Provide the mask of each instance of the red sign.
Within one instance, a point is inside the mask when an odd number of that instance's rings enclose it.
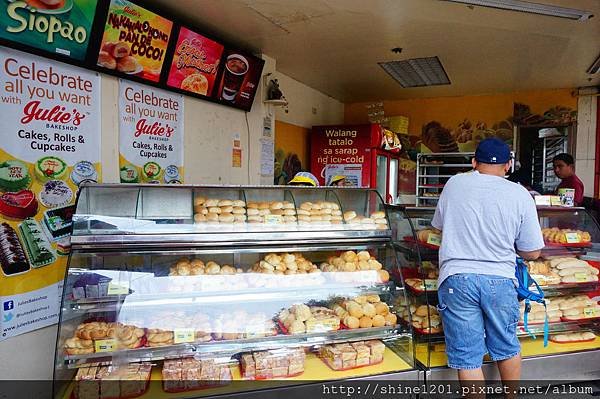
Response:
[[[340,125],[338,126],[319,126],[313,127],[311,135],[311,172],[318,178],[321,185],[327,184],[327,178],[342,172],[337,172],[344,170],[354,170],[360,177],[360,181],[356,180],[359,187],[369,187],[371,162],[371,149],[379,146],[381,136],[379,125]]]
[[[223,46],[218,43],[192,31],[182,27],[180,31],[168,78],[167,85],[173,87],[205,96],[211,96],[215,82],[220,60],[223,52]]]

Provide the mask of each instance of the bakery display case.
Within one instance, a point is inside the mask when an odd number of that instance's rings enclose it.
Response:
[[[301,386],[310,382],[367,378],[404,379],[417,380],[421,374],[415,367],[411,326],[398,320],[399,305],[407,300],[391,239],[391,232],[381,196],[374,190],[313,188],[122,185],[86,185],[81,188],[73,218],[72,250],[65,280],[55,358],[54,397],[79,399],[105,397],[161,397],[233,395],[281,386]]]
[[[524,361],[523,379],[545,379],[554,378],[564,380],[596,379],[600,374],[600,364],[597,360],[600,352],[600,285],[598,278],[600,267],[600,230],[598,224],[584,208],[554,207],[538,207],[539,218],[546,245],[539,260],[528,262],[530,274],[542,287],[545,294],[549,324],[549,343],[544,347],[543,331],[546,313],[542,304],[533,303],[528,318],[528,330],[524,325],[524,303],[521,304],[521,318],[517,329]],[[401,322],[412,324],[414,334],[415,356],[418,365],[426,370],[426,379],[456,379],[456,374],[447,367],[442,323],[436,309],[437,299],[438,254],[442,232],[435,230],[430,224],[435,211],[434,207],[417,207],[387,206],[394,244],[400,267],[400,274],[407,290],[407,297],[397,299],[398,316]],[[495,375],[493,366],[488,362],[483,364],[486,375]]]

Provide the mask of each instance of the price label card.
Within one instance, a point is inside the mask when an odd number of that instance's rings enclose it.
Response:
[[[113,352],[116,348],[116,340],[114,339],[104,339],[102,340],[95,340],[94,342],[95,348],[95,352]]]
[[[581,238],[579,234],[580,233],[574,232],[567,232],[569,233],[565,233],[566,241],[568,243],[579,243],[581,242]]]
[[[553,206],[562,206],[563,204],[561,200],[560,196],[550,196],[550,205]]]
[[[600,312],[595,308],[584,308],[583,311],[584,316],[587,317],[596,317],[600,316]]]
[[[432,233],[431,232],[428,236],[427,240],[427,244],[438,246],[442,245],[441,244],[441,240],[442,238],[440,234]]]
[[[113,281],[111,281],[108,286],[107,295],[128,295],[129,293],[129,281],[118,281],[118,283]]]
[[[175,344],[182,343],[194,342],[195,340],[195,333],[194,329],[175,329],[174,332],[174,342]]]
[[[445,352],[446,346],[445,348],[445,344],[435,344],[434,347],[434,352]]]
[[[434,279],[425,279],[424,284],[425,289],[429,291],[437,291],[438,289],[438,281]]]
[[[551,206],[551,196],[540,195],[534,197],[535,203],[538,206]]]
[[[266,215],[264,216],[265,224],[282,224],[284,220],[283,221],[283,216],[279,215]]]
[[[589,276],[585,273],[575,273],[574,276],[577,282],[586,282],[587,280],[587,276]]]

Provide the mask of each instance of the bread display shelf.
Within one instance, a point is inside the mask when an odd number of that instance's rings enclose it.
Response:
[[[156,361],[165,359],[206,354],[225,356],[230,356],[242,352],[277,349],[287,347],[310,346],[356,341],[393,338],[397,336],[396,332],[397,326],[387,327],[371,328],[347,329],[334,331],[292,335],[276,335],[271,337],[178,344],[161,347],[144,347],[136,349],[75,355],[64,355],[63,359],[68,368],[76,368],[84,366],[90,363],[101,362],[111,363],[113,357],[126,358],[128,362]]]
[[[97,298],[88,298],[70,301],[71,311],[81,313],[115,311],[123,305],[135,307],[141,305],[154,307],[158,309],[162,306],[173,306],[172,300],[185,299],[190,306],[198,306],[205,299],[213,303],[218,303],[220,297],[223,302],[235,301],[237,296],[243,295],[246,302],[254,301],[263,301],[267,299],[285,298],[287,301],[296,298],[304,299],[306,295],[304,288],[317,296],[322,298],[334,296],[340,297],[347,296],[354,296],[358,292],[364,295],[374,294],[379,295],[386,295],[392,293],[395,288],[394,282],[389,282],[370,285],[361,285],[353,283],[312,287],[282,287],[262,288],[226,291],[188,292],[168,292],[152,294],[136,294]],[[177,306],[185,306],[184,302]],[[151,303],[156,300],[156,304]]]
[[[409,236],[406,236],[402,239],[406,242],[410,243],[415,244],[421,247],[437,251],[440,247],[436,245],[430,244],[429,243],[417,240],[413,237]]]
[[[564,244],[545,241],[545,243],[546,247],[551,248],[588,248],[592,247],[592,243],[591,242],[571,243],[564,243]]]

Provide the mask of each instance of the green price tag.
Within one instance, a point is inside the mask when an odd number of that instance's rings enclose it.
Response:
[[[111,281],[108,286],[108,289],[107,294],[110,295],[128,295],[129,293],[129,282],[127,281],[119,281],[117,284],[113,281]]]
[[[441,235],[439,234],[431,233],[428,235],[427,242],[427,243],[432,245],[439,246],[441,245]]]
[[[438,289],[438,284],[437,280],[433,279],[425,279],[424,282],[424,286],[426,290],[431,291],[437,291]]]
[[[565,235],[567,243],[579,243],[581,242],[581,238],[579,234],[580,233],[572,232],[568,232],[570,233],[565,233]]]
[[[282,224],[283,222],[284,221],[282,216],[280,215],[265,215],[264,218],[265,224]]]
[[[116,348],[116,340],[114,339],[104,339],[102,340],[95,340],[94,342],[95,348],[95,352],[113,352]]]
[[[599,313],[597,309],[595,308],[584,308],[583,311],[584,316],[587,317],[595,317],[599,316]]]
[[[196,330],[187,328],[185,329],[175,329],[174,332],[174,342],[175,344],[182,343],[194,342],[195,340],[195,331]]]

